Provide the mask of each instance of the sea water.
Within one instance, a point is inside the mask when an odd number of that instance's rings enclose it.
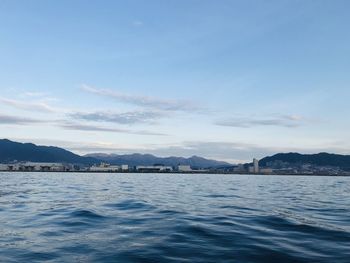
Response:
[[[100,174],[78,173],[0,173],[0,262],[282,262],[350,262],[350,177],[343,177],[240,175],[174,174]]]

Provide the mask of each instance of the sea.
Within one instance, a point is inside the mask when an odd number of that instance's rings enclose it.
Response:
[[[197,262],[329,262],[333,263],[350,262],[350,177],[320,176],[292,176],[193,174],[128,174],[50,173],[0,173],[0,262]]]

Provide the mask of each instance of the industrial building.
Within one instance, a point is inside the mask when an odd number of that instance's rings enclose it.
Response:
[[[125,169],[123,170],[128,170],[128,166],[123,166],[111,165],[107,163],[101,163],[100,165],[96,166],[95,165],[90,167],[89,170],[89,171],[94,172],[115,172],[122,171],[123,167]]]
[[[189,172],[193,171],[190,165],[178,165],[178,171],[181,172]]]
[[[0,171],[19,171],[36,172],[55,171],[60,172],[64,171],[68,171],[72,168],[70,166],[60,163],[31,162],[19,162],[21,163],[5,164],[0,164]]]

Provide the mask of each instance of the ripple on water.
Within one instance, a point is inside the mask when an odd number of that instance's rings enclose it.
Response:
[[[140,211],[142,210],[147,211],[145,210],[150,211],[156,209],[156,207],[145,202],[141,201],[134,200],[130,199],[132,200],[125,200],[121,202],[117,203],[111,203],[105,204],[106,207],[113,208],[124,211],[125,210],[136,211]]]
[[[77,210],[70,213],[70,215],[71,218],[76,218],[93,219],[102,219],[106,218],[105,216],[101,215],[96,212],[95,212],[88,210]]]
[[[64,213],[58,217],[55,218],[55,224],[61,226],[65,228],[71,228],[78,229],[81,231],[85,231],[92,228],[104,223],[104,222],[108,217],[102,215],[90,210],[82,209],[76,209],[76,210]]]
[[[274,177],[243,176],[229,175],[195,175],[109,174],[103,175],[58,173],[42,174],[6,174],[0,174],[0,262],[199,262],[327,262],[348,263],[350,256],[350,204],[350,179],[343,178],[340,184],[338,178]]]

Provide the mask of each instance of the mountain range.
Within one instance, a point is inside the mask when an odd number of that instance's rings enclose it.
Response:
[[[101,162],[105,162],[116,165],[127,164],[130,166],[143,165],[152,165],[159,164],[168,166],[189,165],[194,168],[213,168],[232,167],[232,164],[225,162],[207,159],[197,156],[193,156],[188,158],[180,157],[159,157],[149,154],[141,154],[137,153],[120,155],[116,154],[112,154],[94,153],[83,156],[78,155],[62,148],[51,146],[40,146],[30,143],[22,143],[11,141],[7,139],[0,139],[0,163],[4,163],[16,161],[49,162],[57,162],[87,165],[99,164]],[[269,162],[279,161],[291,164],[309,164],[321,166],[330,166],[339,167],[345,170],[350,170],[350,155],[344,155],[325,153],[311,154],[289,153],[279,153],[272,156],[265,157],[259,161],[259,166],[266,167]]]
[[[194,168],[209,168],[209,167],[213,168],[232,165],[230,163],[207,159],[197,156],[193,156],[188,158],[180,157],[159,157],[149,154],[138,154],[140,153],[122,155],[112,154],[108,154],[96,153],[94,154],[89,154],[84,156],[87,157],[98,159],[111,164],[119,165],[123,164],[134,165],[148,165],[161,164],[167,166],[185,165],[189,165]]]
[[[345,155],[333,154],[322,152],[324,153],[312,154],[288,153],[279,153],[275,155],[263,158],[259,161],[259,165],[264,167],[270,162],[280,161],[285,162],[291,164],[310,164],[320,166],[328,166],[339,167],[345,170],[350,170],[350,155]]]
[[[51,146],[40,146],[30,143],[21,143],[12,141],[5,139],[0,139],[0,163],[3,163],[17,161],[47,162],[55,162],[72,163],[83,164],[87,165],[99,162],[95,159],[90,157],[83,157],[66,150],[62,148]]]
[[[189,158],[177,157],[165,157],[167,158],[158,157],[148,154],[131,154],[125,155],[109,154],[111,155],[98,153],[81,156],[73,153],[62,148],[51,146],[40,146],[30,143],[22,143],[11,141],[7,139],[0,139],[0,163],[4,163],[16,161],[48,162],[58,162],[88,165],[97,164],[101,162],[106,162],[117,165],[126,164],[130,166],[141,165],[149,165],[160,164],[168,166],[186,165],[190,165],[195,168],[204,168],[225,166],[230,165],[229,163],[212,160],[196,156],[193,156]]]

